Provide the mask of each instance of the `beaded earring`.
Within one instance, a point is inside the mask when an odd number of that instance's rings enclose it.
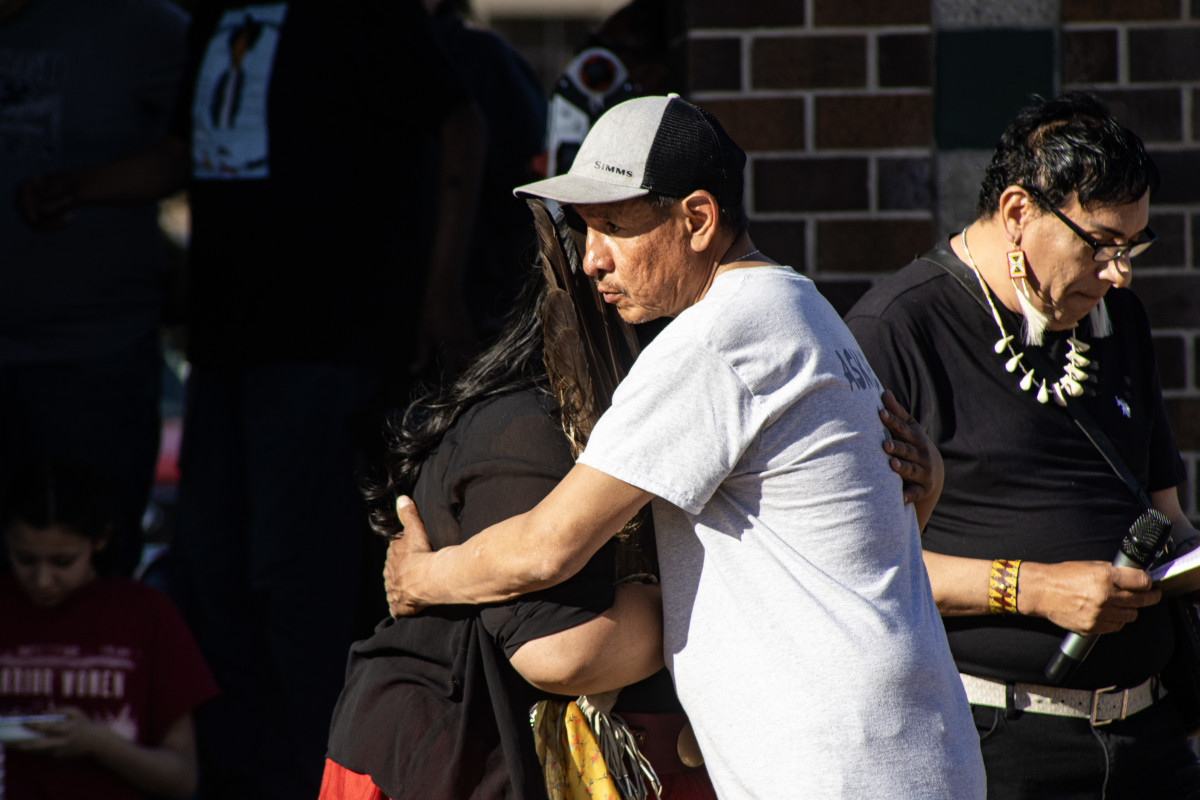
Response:
[[[1084,355],[1091,347],[1076,337],[1076,328],[1072,328],[1068,341],[1069,349],[1065,356],[1063,374],[1056,380],[1048,384],[1045,378],[1035,375],[1033,369],[1023,365],[1024,353],[1013,348],[1014,336],[1006,331],[989,289],[973,259],[968,246],[965,227],[961,235],[963,247],[967,262],[978,282],[1001,336],[993,348],[996,355],[1008,354],[1004,369],[1009,373],[1020,371],[1019,387],[1024,391],[1036,390],[1035,395],[1038,402],[1044,404],[1053,399],[1058,405],[1066,406],[1066,396],[1078,397],[1083,394],[1082,382],[1088,379],[1087,368],[1093,363]],[[1017,297],[1025,315],[1026,339],[1030,337],[1031,318],[1040,317],[1042,321],[1038,344],[1045,328],[1046,316],[1034,308],[1022,291],[1016,279],[1012,279],[1017,291]],[[1011,251],[1009,257],[1010,269],[1013,262]]]

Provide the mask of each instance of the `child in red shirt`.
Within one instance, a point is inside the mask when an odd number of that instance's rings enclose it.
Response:
[[[20,468],[9,481],[0,504],[0,522],[12,571],[0,578],[0,715],[61,715],[61,719],[24,726],[38,736],[5,744],[5,800],[56,800],[67,797],[139,798],[160,797],[188,798],[196,788],[196,763],[192,711],[218,690],[184,622],[166,596],[152,588],[120,577],[103,575],[103,553],[112,533],[103,481],[87,470],[56,460],[35,460]]]

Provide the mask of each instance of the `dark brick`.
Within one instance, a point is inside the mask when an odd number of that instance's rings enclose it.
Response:
[[[932,144],[931,95],[923,94],[857,96],[829,96],[816,98],[816,148],[873,148],[926,147]]]
[[[882,158],[877,163],[878,183],[878,207],[883,210],[906,210],[931,209],[933,201],[933,190],[930,158]]]
[[[1090,30],[1086,31],[1063,31],[1060,36],[1062,82],[1066,84],[1078,84],[1115,83],[1118,79],[1118,36],[1116,30]]]
[[[694,39],[689,42],[688,49],[690,91],[710,91],[737,90],[741,88],[741,42],[736,39]]]
[[[1182,389],[1187,388],[1186,368],[1186,350],[1184,338],[1176,335],[1154,336],[1153,342],[1159,373],[1161,386],[1165,389]]]
[[[769,256],[780,263],[788,265],[801,272],[806,271],[805,223],[801,221],[786,222],[782,221],[752,221],[751,234],[756,246]]]
[[[1178,19],[1180,15],[1180,0],[1062,0],[1060,14],[1063,22],[1107,21]]]
[[[1145,306],[1150,321],[1156,328],[1177,328],[1200,327],[1200,272],[1164,275],[1148,275],[1138,276],[1135,270],[1134,290]]]
[[[790,97],[786,98],[753,98],[704,101],[701,105],[719,120],[733,139],[746,151],[804,150],[805,146],[805,104],[803,98]]]
[[[1148,224],[1158,238],[1157,242],[1134,260],[1134,274],[1136,279],[1138,269],[1149,267],[1180,267],[1186,267],[1185,231],[1185,215],[1181,213],[1163,212],[1155,213],[1155,198],[1151,197],[1151,213]]]
[[[686,4],[688,30],[711,28],[799,27],[805,24],[804,3],[791,0],[752,0],[748,2],[730,2],[726,0],[691,0]]]
[[[819,278],[815,280],[819,292],[830,302],[839,315],[844,316],[871,286],[871,281],[855,279]]]
[[[1135,130],[1145,142],[1178,142],[1183,138],[1181,91],[1173,88],[1157,89],[1098,90],[1094,93],[1107,104],[1113,115]]]
[[[1177,446],[1182,450],[1200,450],[1200,398],[1190,397],[1165,398],[1164,403],[1172,432]]]
[[[1200,141],[1200,88],[1192,91],[1192,137],[1193,141]],[[1197,2],[1194,7],[1200,9],[1200,2]]]
[[[932,83],[932,59],[930,34],[910,34],[880,35],[877,40],[878,82],[881,87],[929,87]]]
[[[753,168],[756,212],[770,212],[853,210],[867,210],[869,206],[867,160],[860,158],[829,158],[825,159],[762,159],[754,161]]]
[[[1162,176],[1161,188],[1157,196],[1152,198],[1152,202],[1163,203],[1200,203],[1200,149],[1174,151],[1150,151]]]
[[[1191,215],[1191,239],[1193,243],[1200,244],[1200,213]],[[1193,257],[1193,263],[1189,266],[1196,266],[1195,262],[1200,261],[1200,252]],[[1198,381],[1200,381],[1200,373],[1198,373]]]
[[[852,3],[845,0],[813,0],[813,18],[815,26],[874,26],[917,24],[927,24],[931,21],[930,0],[856,0]]]
[[[866,38],[862,36],[825,36],[779,37],[755,37],[752,43],[751,56],[751,85],[757,89],[826,88],[846,88],[866,86]]]
[[[1200,58],[1196,57],[1200,50],[1200,28],[1191,27],[1185,28],[1134,29],[1128,32],[1128,48],[1129,73],[1131,82],[1186,81],[1200,80]]]
[[[991,151],[1016,112],[1027,105],[1031,92],[1051,97],[1055,90],[1053,79],[1058,59],[1053,29],[1029,29],[939,30],[935,45],[935,134],[939,147],[944,150],[973,149]]]
[[[915,220],[889,220],[865,219],[857,221],[819,221],[817,229],[817,266],[821,274],[844,272],[893,272],[928,249],[933,241],[933,221]]]

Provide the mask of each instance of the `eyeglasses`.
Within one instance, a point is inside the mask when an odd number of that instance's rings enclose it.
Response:
[[[1093,249],[1093,261],[1104,263],[1125,257],[1132,258],[1139,255],[1157,241],[1157,237],[1148,226],[1142,233],[1144,238],[1124,244],[1108,243],[1097,241],[1057,209],[1040,191],[1027,187],[1021,187],[1037,198],[1060,220],[1066,225],[1080,238]]]

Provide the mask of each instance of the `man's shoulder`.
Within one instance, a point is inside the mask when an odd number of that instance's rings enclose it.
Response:
[[[956,289],[956,279],[937,262],[946,255],[941,248],[936,248],[915,259],[906,266],[874,283],[852,307],[845,317],[848,323],[860,318],[882,318],[899,314],[909,316],[933,309],[948,292]]]
[[[722,321],[728,321],[727,327],[735,328],[740,324],[736,320],[747,316],[757,318],[763,315],[799,308],[805,304],[822,299],[813,281],[790,267],[781,265],[740,269],[721,275],[701,302],[685,313],[692,318],[709,320],[711,324],[719,326]]]

